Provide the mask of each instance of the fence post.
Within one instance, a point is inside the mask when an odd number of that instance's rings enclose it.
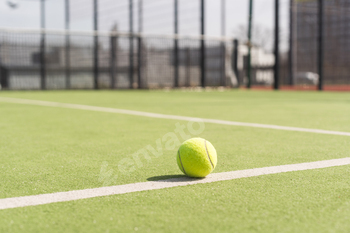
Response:
[[[233,55],[232,64],[232,68],[237,80],[237,87],[241,86],[240,85],[240,80],[238,68],[238,44],[239,46],[238,41],[239,40],[235,39],[233,41]]]
[[[9,85],[9,74],[8,69],[7,69],[0,64],[0,88],[2,89],[6,89],[10,88]],[[1,45],[0,47],[1,49]],[[1,59],[0,61],[1,63]]]
[[[142,87],[142,64],[142,37],[141,35],[142,31],[143,13],[143,7],[142,0],[139,0],[138,9],[139,7],[139,18],[138,16],[139,22],[138,24],[139,28],[138,45],[138,89],[141,89]]]
[[[201,37],[202,35],[201,42],[200,58],[201,74],[201,86],[204,87],[206,86],[206,53],[205,40],[204,35],[205,37],[205,0],[201,0],[201,9],[200,13],[201,17]]]
[[[113,30],[111,35],[110,38],[110,72],[111,84],[110,88],[113,89],[115,88],[115,73],[116,53],[116,36],[113,34],[117,31]]]
[[[44,90],[46,89],[46,69],[45,50],[45,9],[45,0],[41,0],[41,5],[40,3],[41,9],[41,27],[42,31],[41,34],[40,53],[40,65],[41,89]]]
[[[143,87],[142,82],[143,78],[142,77],[142,65],[143,67],[142,60],[142,55],[143,57],[142,50],[142,38],[140,35],[138,38],[138,89],[142,89]]]
[[[94,0],[93,15],[94,13],[94,34],[95,32],[94,39],[94,89],[98,89],[98,77],[99,73],[98,54],[98,16],[98,0]]]
[[[294,85],[294,40],[293,42],[294,36],[294,0],[288,0],[290,1],[289,8],[290,8],[289,11],[290,20],[289,25],[289,59],[289,80],[288,84],[290,85]]]
[[[185,83],[186,87],[190,87],[190,75],[191,61],[190,48],[188,48],[190,47],[186,48],[186,79]]]
[[[248,58],[247,65],[247,79],[248,77],[247,84],[247,88],[251,88],[251,50],[252,44],[251,40],[252,34],[252,19],[253,9],[253,0],[250,0],[249,7],[249,12],[248,35],[248,55],[247,60]]]
[[[70,89],[70,41],[69,30],[70,26],[69,9],[69,0],[65,0],[65,20],[66,38],[66,49],[65,53],[66,67],[65,71],[66,77],[66,89]]]
[[[129,39],[129,83],[129,88],[132,89],[133,87],[133,83],[134,59],[134,53],[133,34],[133,0],[129,0]]]
[[[279,0],[275,0],[275,23],[274,48],[275,61],[274,68],[274,83],[273,88],[276,90],[280,89],[279,88]]]
[[[178,44],[178,40],[177,36],[174,40],[174,86],[175,88],[179,87],[179,55]],[[174,0],[174,34],[177,35],[178,35],[178,0]]]
[[[118,65],[119,51],[119,36],[117,36],[119,35],[115,36],[115,63],[114,67],[115,71],[114,73],[115,77],[114,84],[118,89],[118,76],[119,72],[118,68],[119,69]]]
[[[225,70],[226,56],[226,52],[225,45],[226,41],[224,39],[221,43],[221,73],[220,71],[221,77],[221,86],[226,86],[226,74]],[[222,37],[225,37],[226,33],[225,26],[226,28],[226,8],[225,4],[226,2],[225,0],[221,0],[221,33]]]
[[[318,3],[318,46],[318,71],[319,75],[318,90],[323,90],[323,18],[324,14],[323,9],[323,0],[319,0]]]

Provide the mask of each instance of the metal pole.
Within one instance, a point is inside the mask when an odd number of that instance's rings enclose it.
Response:
[[[289,67],[289,80],[288,84],[290,85],[294,85],[294,52],[293,54],[294,49],[294,45],[293,41],[294,35],[294,0],[288,0],[290,1],[289,8],[289,14],[290,18],[289,27]]]
[[[288,84],[290,85],[294,85],[294,0],[289,0],[289,55],[289,68],[289,80]]]
[[[42,90],[46,89],[46,70],[45,51],[45,31],[44,33],[45,27],[45,0],[41,0],[41,5],[40,3],[41,9],[41,27],[42,31],[41,36],[40,57],[40,65],[41,83],[41,88]]]
[[[142,87],[142,38],[140,35],[138,38],[138,88],[141,89]],[[143,4],[142,0],[139,0],[139,7],[138,5],[139,11],[139,24],[138,22],[139,30],[139,34],[141,34],[143,29],[142,25],[143,19]]]
[[[226,86],[226,82],[225,67],[225,60],[226,62],[225,55],[226,54],[225,51],[226,51],[225,47],[225,43],[223,40],[221,43],[221,86]],[[221,0],[221,34],[223,38],[226,34],[226,2],[225,0]]]
[[[190,87],[190,79],[191,75],[190,77],[191,71],[190,73],[191,65],[191,60],[190,49],[189,47],[185,49],[186,53],[186,76],[185,85],[186,87]]]
[[[275,0],[275,28],[274,51],[275,58],[274,73],[274,83],[273,88],[276,90],[280,89],[279,88],[279,0]]]
[[[67,33],[66,36],[66,51],[65,55],[66,65],[66,89],[70,89],[70,37],[68,34],[68,33],[70,26],[70,15],[69,4],[69,0],[65,0],[65,28]]]
[[[247,84],[247,88],[251,88],[251,50],[252,44],[251,40],[252,34],[252,20],[253,0],[250,0],[249,5],[249,11],[248,34],[248,50],[247,73],[248,80]]]
[[[111,83],[110,88],[113,89],[115,88],[115,75],[116,71],[115,67],[116,59],[116,36],[112,34],[110,37],[110,73]],[[116,30],[112,30],[112,32],[116,32]]]
[[[234,39],[233,44],[233,58],[232,65],[233,71],[237,79],[237,87],[241,86],[240,85],[240,80],[238,68],[238,40],[236,39]]]
[[[132,89],[133,87],[133,77],[134,61],[133,57],[134,53],[133,39],[133,0],[129,0],[129,31],[130,35],[129,40],[129,83],[129,88]]]
[[[94,78],[94,89],[98,89],[98,77],[99,73],[98,56],[98,33],[97,35],[98,29],[98,0],[94,0],[93,15],[94,13],[94,30],[96,34],[95,33],[94,40]]]
[[[201,44],[201,52],[200,56],[201,74],[201,86],[204,87],[206,86],[206,69],[205,65],[206,61],[206,52],[204,36],[205,36],[205,0],[201,0],[201,13],[200,11],[201,17],[201,37],[202,35]]]
[[[174,40],[174,86],[175,88],[179,86],[179,55],[178,40],[176,37]],[[174,0],[174,34],[177,35],[178,33],[178,0]]]
[[[318,71],[319,75],[318,90],[323,90],[323,18],[324,14],[323,7],[323,0],[319,0],[318,5],[318,48]]]
[[[223,38],[226,34],[226,0],[221,0],[221,36],[223,36]]]

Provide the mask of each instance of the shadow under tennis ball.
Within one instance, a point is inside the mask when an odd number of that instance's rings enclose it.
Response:
[[[148,181],[168,182],[184,182],[197,181],[205,178],[193,178],[183,175],[164,175],[160,176],[155,176],[147,178]]]

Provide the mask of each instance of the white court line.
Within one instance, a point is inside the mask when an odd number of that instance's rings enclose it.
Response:
[[[11,98],[5,97],[0,97],[0,101],[10,103],[23,104],[43,106],[64,108],[85,110],[102,112],[106,112],[123,114],[139,116],[155,118],[170,119],[174,120],[195,121],[201,121],[207,123],[226,125],[243,126],[248,127],[263,128],[280,130],[304,132],[324,134],[337,135],[346,136],[350,136],[350,132],[333,131],[325,130],[294,127],[283,126],[264,124],[239,122],[222,120],[201,118],[162,114],[146,112],[129,110],[112,108],[92,106],[86,105],[73,104],[63,103],[44,101],[24,99]]]
[[[97,188],[54,193],[19,197],[0,199],[0,209],[8,209],[21,207],[34,206],[53,203],[70,201],[105,196],[130,193],[142,191],[153,190],[190,185],[216,182],[236,179],[250,177],[287,172],[307,170],[331,167],[346,165],[350,165],[350,158],[336,159],[305,163],[286,165],[268,167],[251,169],[211,174],[203,179],[197,179],[184,177],[180,178],[174,178],[165,180],[153,181],[106,187]]]

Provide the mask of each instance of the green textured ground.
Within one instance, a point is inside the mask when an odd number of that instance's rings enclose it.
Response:
[[[350,232],[350,166],[272,175],[199,185],[157,190],[46,205],[5,210],[0,210],[0,232],[192,232]],[[101,165],[107,163],[116,178],[111,180],[110,185],[126,184],[173,177],[181,174],[176,163],[176,150],[165,150],[163,155],[150,161],[142,160],[142,167],[124,175],[117,170],[120,160],[148,145],[156,146],[156,140],[165,134],[174,131],[176,123],[185,124],[181,121],[149,118],[108,113],[4,103],[0,102],[0,198],[12,197],[99,187],[104,185],[99,180]],[[186,116],[333,130],[350,132],[350,93],[243,91],[232,90],[223,92],[145,91],[97,91],[0,92],[0,96],[101,106]],[[199,136],[207,139],[216,147],[218,154],[218,165],[214,172],[220,172],[338,158],[350,157],[350,138],[345,136],[328,135],[220,125],[206,124],[204,132]]]

